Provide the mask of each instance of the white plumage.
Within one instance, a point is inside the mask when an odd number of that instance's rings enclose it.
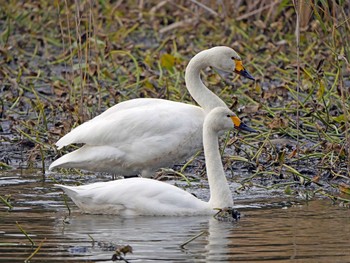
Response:
[[[210,198],[209,202],[205,202],[199,199],[187,192],[175,186],[156,180],[145,178],[137,178],[123,179],[106,182],[100,182],[76,187],[72,186],[56,185],[64,190],[65,192],[83,212],[95,214],[115,214],[123,216],[128,215],[152,215],[156,216],[165,215],[173,216],[190,215],[204,215],[213,214],[216,212],[215,208],[224,208],[233,206],[233,200],[225,175],[219,150],[218,136],[220,132],[233,128],[239,119],[227,108],[220,107],[211,111],[205,118],[203,132],[204,153],[206,162],[206,167],[210,191]]]
[[[91,120],[86,122],[74,129],[59,140],[56,144],[59,149],[70,144],[81,143],[86,144],[78,149],[61,157],[50,165],[49,170],[59,167],[66,168],[76,168],[94,171],[107,172],[120,175],[133,175],[140,174],[145,177],[151,177],[157,169],[171,166],[176,163],[183,161],[197,152],[202,146],[202,127],[205,115],[215,107],[226,107],[225,103],[212,92],[204,86],[200,78],[200,71],[207,66],[211,66],[221,70],[229,72],[233,71],[248,78],[253,79],[243,67],[240,58],[235,51],[230,48],[221,46],[205,50],[199,53],[190,61],[185,74],[186,85],[191,95],[201,107],[167,100],[146,98],[129,100],[115,105]]]

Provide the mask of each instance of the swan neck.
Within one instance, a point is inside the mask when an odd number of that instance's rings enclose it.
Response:
[[[214,131],[207,128],[205,122],[203,132],[203,137],[204,151],[206,163],[206,168],[210,190],[210,198],[209,203],[212,208],[218,208],[233,207],[233,202],[232,195],[227,182],[220,154],[219,148],[218,137],[218,133]]]
[[[217,96],[204,85],[200,77],[200,71],[211,65],[210,62],[210,57],[206,51],[202,51],[193,57],[186,68],[185,77],[186,86],[189,92],[192,97],[204,110],[207,113],[216,107],[226,107],[226,104]]]

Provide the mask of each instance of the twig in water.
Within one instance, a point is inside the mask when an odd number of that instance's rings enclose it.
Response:
[[[40,242],[39,246],[38,246],[30,256],[24,260],[25,263],[30,262],[30,258],[31,260],[33,256],[36,255],[37,252],[41,249],[42,245],[44,242],[45,240],[46,242],[46,238],[44,238],[44,240]]]
[[[94,238],[89,234],[87,234],[91,240],[92,242],[92,246],[94,246],[95,242]]]
[[[180,248],[183,249],[185,248],[183,247],[191,242],[204,234],[206,234],[209,232],[205,230],[201,232],[193,237],[192,237],[180,245]]]
[[[9,200],[10,196],[9,195],[6,199],[1,196],[0,195],[0,199],[7,207],[8,205],[8,207],[10,210],[14,208],[13,207],[9,202]]]
[[[17,220],[16,223],[17,226],[20,230],[27,238],[31,243],[33,247],[34,246],[36,245],[35,243],[27,233],[20,225]]]
[[[68,206],[67,196],[64,194],[63,193],[64,202],[67,208],[69,213],[68,214],[69,217],[71,215],[71,211],[69,205]]]

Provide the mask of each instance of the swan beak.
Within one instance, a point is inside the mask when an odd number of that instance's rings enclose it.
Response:
[[[235,69],[234,71],[235,73],[240,75],[244,77],[255,81],[255,78],[244,68],[241,60],[235,60]]]
[[[252,76],[251,75],[247,70],[243,68],[243,70],[239,71],[235,70],[235,74],[236,73],[244,77],[252,80],[255,81],[255,78]]]
[[[234,124],[234,127],[239,130],[250,132],[258,133],[259,132],[255,130],[244,123],[236,116],[231,116],[231,119]]]
[[[241,122],[239,126],[235,126],[236,129],[249,132],[254,133],[259,133],[259,132],[245,124],[246,123]]]

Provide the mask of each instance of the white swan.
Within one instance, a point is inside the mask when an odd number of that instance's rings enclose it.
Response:
[[[115,105],[93,119],[82,124],[64,136],[55,144],[60,148],[75,143],[84,143],[85,145],[78,149],[59,158],[50,165],[49,170],[59,167],[66,168],[75,168],[93,171],[107,172],[119,175],[135,175],[140,173],[144,177],[151,177],[157,169],[171,166],[190,157],[202,148],[202,128],[205,115],[215,107],[226,107],[225,103],[205,86],[200,79],[200,71],[209,66],[228,72],[235,72],[250,79],[254,79],[244,68],[240,57],[233,49],[223,46],[219,46],[201,52],[192,58],[186,69],[185,77],[186,85],[192,97],[202,108],[193,105],[165,100],[145,98],[129,100]]]
[[[145,178],[134,178],[111,181],[78,186],[72,186],[56,185],[64,190],[65,192],[83,212],[87,213],[98,214],[136,215],[167,215],[171,216],[190,215],[203,215],[216,213],[215,208],[224,208],[233,206],[233,199],[226,178],[223,167],[219,150],[218,136],[221,131],[227,130],[239,125],[240,119],[231,111],[225,107],[219,107],[212,110],[206,117],[203,126],[203,137],[204,151],[208,181],[210,189],[210,198],[209,202],[205,202],[197,198],[191,194],[175,186],[156,180]]]

